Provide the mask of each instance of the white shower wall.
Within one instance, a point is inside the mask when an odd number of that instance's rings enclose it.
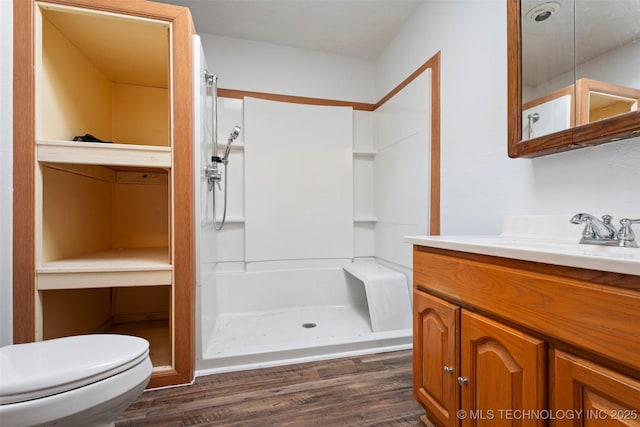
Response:
[[[215,63],[215,72],[220,76],[219,87],[223,88],[368,103],[375,103],[381,96],[376,95],[376,69],[374,61],[302,49],[204,34],[200,34],[208,58]],[[382,260],[394,263],[394,267],[402,265],[406,273],[411,263],[410,246],[402,243],[399,235],[401,218],[395,218],[393,214],[382,219],[382,231],[377,233],[377,207],[389,205],[379,193],[375,183],[374,175],[381,172],[383,176],[401,172],[408,166],[398,164],[375,168],[392,152],[377,154],[376,128],[373,111],[353,111],[353,186],[354,232],[353,253],[356,258],[379,256],[376,251],[387,253]],[[232,149],[229,170],[229,192],[227,224],[218,234],[218,271],[244,269],[245,252],[244,243],[244,154],[237,141]],[[411,162],[412,175],[421,168],[425,176],[418,182],[398,183],[400,192],[414,198],[415,204],[410,207],[417,206],[424,224],[428,224],[428,210],[423,209],[429,194],[419,188],[428,188],[428,157],[421,155],[428,147],[428,141],[420,148],[406,141],[395,140],[388,143],[399,143],[400,149],[393,153]],[[225,139],[234,124],[243,123],[242,99],[220,98],[219,106],[220,121],[218,134]],[[407,137],[401,113],[405,106],[397,105],[397,124],[387,120],[388,133],[398,135],[401,139]],[[401,93],[414,92],[428,102],[429,94],[414,85],[409,85]],[[398,84],[418,66],[393,82],[392,87]],[[414,221],[415,229],[427,231],[426,226]],[[420,166],[410,159],[419,159],[424,164]],[[401,258],[392,254],[397,250],[402,253]],[[412,104],[405,108],[414,108]]]
[[[428,234],[429,217],[430,123],[430,72],[426,71],[374,112],[353,110],[353,257],[358,258],[374,258],[404,272],[411,283],[411,246],[404,243],[402,237],[408,234]],[[232,147],[229,169],[227,225],[217,234],[218,250],[218,271],[240,271],[245,269],[245,232],[244,131]],[[364,81],[372,80],[363,61],[357,62],[350,58],[343,58],[285,47],[233,40],[234,51],[228,48],[230,40],[204,34],[202,38],[208,57],[225,57],[224,66],[241,65],[253,55],[257,55],[256,47],[282,58],[291,57],[287,63],[298,65],[294,58],[310,58],[321,57],[329,62],[324,65],[347,70],[340,78],[354,80],[362,76]],[[299,80],[287,80],[278,72],[269,73],[270,83],[256,87],[257,75],[252,70],[240,67],[243,71],[231,77],[221,73],[219,87],[256,90],[266,92],[358,101],[363,101],[366,91],[361,85],[348,84],[340,97],[330,91],[346,84],[320,68],[312,74],[319,83],[313,87],[299,85]],[[218,130],[220,141],[225,141],[234,125],[245,126],[242,99],[220,98],[218,104],[219,123]]]
[[[247,262],[314,259],[353,259],[353,210],[352,109],[347,107],[330,107],[272,101],[253,98],[244,98],[245,136],[245,258]]]
[[[403,236],[429,234],[430,154],[430,129],[431,71],[428,69],[374,112],[374,131],[377,141],[377,153],[374,166],[375,210],[377,217],[375,233],[375,256],[380,260],[406,268],[405,272],[410,279],[412,263],[412,246],[403,242]]]
[[[375,252],[374,232],[375,222],[370,220],[374,217],[373,158],[371,153],[375,152],[375,142],[373,138],[373,112],[352,111],[352,130],[353,152],[359,153],[366,152],[366,156],[353,155],[353,181],[343,183],[352,188],[353,198],[351,204],[356,222],[354,223],[352,249],[344,248],[352,251],[354,257],[373,257]],[[218,259],[218,271],[237,271],[245,269],[246,254],[245,241],[245,173],[244,136],[242,131],[240,138],[234,143],[229,159],[227,221],[223,229],[217,233]],[[244,128],[243,99],[219,98],[218,103],[219,122],[218,126],[219,142],[227,138],[228,132],[234,125],[239,124]],[[218,198],[218,206],[223,202]],[[299,137],[304,140],[306,134]],[[270,166],[277,167],[277,163]],[[304,162],[305,158],[298,161]]]
[[[208,322],[197,322],[197,333],[199,337],[208,335],[212,333],[217,315],[214,304],[208,304],[205,311],[200,302],[217,300],[217,291],[215,270],[217,259],[217,245],[216,232],[213,226],[211,211],[211,194],[208,190],[208,181],[204,171],[204,165],[209,164],[212,151],[212,144],[211,112],[212,100],[207,94],[206,74],[208,67],[199,36],[193,35],[194,51],[193,61],[194,95],[194,151],[195,163],[194,172],[195,188],[194,195],[195,207],[194,211],[196,232],[194,236],[196,249],[195,256],[196,280],[196,318],[201,319],[204,310],[210,317]],[[201,341],[199,338],[196,342],[197,355],[202,353]]]

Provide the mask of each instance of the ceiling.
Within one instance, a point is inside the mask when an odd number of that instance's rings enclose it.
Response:
[[[394,38],[405,23],[421,4],[430,0],[155,0],[190,8],[197,32],[328,52],[372,60],[377,58]],[[573,69],[574,59],[573,35],[575,31],[584,42],[575,50],[577,64],[640,38],[640,0],[579,0],[575,9],[572,0],[522,0],[522,15],[542,4],[555,3],[557,10],[549,19],[539,23],[523,18],[523,77],[526,85],[535,86]]]
[[[372,60],[377,58],[394,38],[402,26],[424,0],[158,0],[164,3],[169,3],[188,7],[191,11],[197,32],[322,51]]]

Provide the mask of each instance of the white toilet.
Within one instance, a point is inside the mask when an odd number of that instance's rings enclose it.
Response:
[[[151,377],[152,367],[149,357],[149,343],[141,338],[123,335],[100,334],[67,337],[24,344],[11,345],[0,348],[0,427],[25,426],[113,426],[114,422],[143,391]]]

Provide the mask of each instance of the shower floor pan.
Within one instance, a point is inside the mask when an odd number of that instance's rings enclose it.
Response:
[[[372,332],[368,311],[351,306],[313,306],[258,312],[225,314],[220,315],[213,333],[209,340],[203,343],[203,360],[199,361],[198,375],[273,366],[377,352],[392,351],[411,348],[412,338],[412,329],[378,332]]]

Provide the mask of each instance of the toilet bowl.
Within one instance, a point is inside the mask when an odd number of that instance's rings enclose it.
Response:
[[[113,426],[115,421],[134,400],[144,391],[152,372],[152,366],[149,357],[149,343],[141,338],[123,335],[103,334],[94,334],[67,337],[24,344],[11,345],[0,348],[0,423],[1,427],[44,426]]]

